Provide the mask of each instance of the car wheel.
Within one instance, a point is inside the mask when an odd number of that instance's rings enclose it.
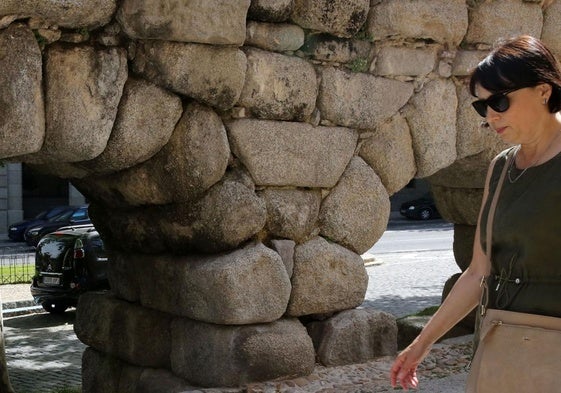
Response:
[[[63,303],[55,302],[46,302],[41,305],[43,306],[44,310],[52,314],[61,314],[65,312],[67,310],[68,306]]]
[[[432,213],[431,209],[427,208],[423,208],[419,213],[420,218],[423,220],[427,220],[431,218],[432,218]]]

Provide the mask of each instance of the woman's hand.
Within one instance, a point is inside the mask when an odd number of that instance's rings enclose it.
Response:
[[[410,387],[416,389],[418,386],[417,368],[420,363],[426,356],[430,350],[430,345],[427,349],[416,340],[412,343],[398,355],[394,362],[390,372],[390,377],[391,385],[395,388],[398,383],[401,385],[404,390],[408,390]]]

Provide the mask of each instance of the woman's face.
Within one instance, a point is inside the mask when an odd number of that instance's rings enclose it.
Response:
[[[502,112],[495,110],[490,106],[487,106],[487,110],[486,119],[491,129],[497,133],[505,142],[514,144],[529,143],[537,136],[536,133],[541,129],[540,125],[545,121],[545,116],[549,113],[548,106],[543,104],[544,93],[547,89],[548,85],[539,85],[534,87],[527,87],[512,91],[505,96],[508,101],[508,109]],[[481,100],[487,99],[493,94],[478,84],[476,90],[477,97]]]

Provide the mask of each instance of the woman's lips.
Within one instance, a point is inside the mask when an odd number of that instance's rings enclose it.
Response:
[[[495,128],[496,133],[499,134],[503,133],[506,129],[508,127],[497,127],[499,128]]]

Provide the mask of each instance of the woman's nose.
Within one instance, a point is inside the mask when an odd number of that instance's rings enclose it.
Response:
[[[501,114],[500,113],[493,110],[492,108],[488,107],[487,110],[487,115],[485,119],[487,123],[491,123],[494,121],[495,121],[500,118]]]

